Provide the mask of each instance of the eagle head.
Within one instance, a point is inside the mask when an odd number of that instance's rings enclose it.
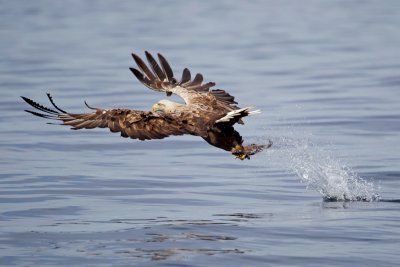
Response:
[[[182,104],[176,103],[169,100],[163,99],[156,103],[152,106],[152,111],[155,112],[172,113],[176,111]]]

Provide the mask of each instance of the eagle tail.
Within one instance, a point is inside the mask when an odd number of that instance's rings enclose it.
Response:
[[[215,121],[215,123],[231,123],[232,125],[236,123],[241,121],[241,118],[248,116],[255,115],[261,113],[261,111],[259,110],[252,110],[253,107],[244,107],[246,108],[242,108],[228,112],[225,116]]]

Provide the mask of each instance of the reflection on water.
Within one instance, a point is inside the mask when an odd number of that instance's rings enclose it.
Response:
[[[170,220],[163,218],[157,218],[155,219],[118,219],[100,222],[67,220],[50,225],[41,225],[41,227],[61,227],[65,228],[70,224],[76,225],[106,223],[107,224],[113,224],[117,223],[130,227],[125,229],[108,232],[98,232],[94,235],[91,233],[82,232],[66,234],[62,232],[32,231],[28,233],[24,233],[25,242],[19,244],[19,247],[29,247],[34,246],[36,252],[39,256],[44,253],[48,253],[48,249],[67,251],[76,254],[77,257],[82,257],[98,255],[110,257],[114,254],[124,257],[133,257],[154,260],[164,260],[171,257],[189,257],[198,254],[210,255],[236,253],[244,253],[243,251],[233,248],[229,241],[235,241],[237,237],[230,235],[224,235],[224,229],[230,229],[238,226],[228,222],[219,222],[211,220]],[[23,237],[19,232],[5,236],[5,240],[17,240]],[[60,256],[57,252],[53,252],[53,256]]]
[[[261,266],[267,263],[274,266],[396,266],[400,260],[397,249],[399,242],[398,214],[399,182],[399,133],[400,117],[398,113],[399,85],[400,6],[398,1],[257,1],[249,3],[226,1],[200,2],[163,2],[57,1],[39,0],[30,2],[4,1],[0,4],[0,89],[0,264],[7,266]],[[143,87],[127,69],[134,65],[130,52],[142,54],[144,50],[165,55],[176,73],[187,67],[234,95],[241,106],[254,106],[264,113],[247,119],[238,129],[248,143],[274,140],[273,148],[247,161],[236,161],[225,152],[210,147],[199,138],[186,136],[148,142],[123,139],[105,130],[71,131],[66,127],[50,125],[25,113],[21,95],[40,101],[45,99],[45,92],[51,93],[63,109],[77,113],[87,111],[83,101],[102,108],[121,107],[149,110],[152,104],[165,97]],[[344,201],[326,202],[321,197],[356,200],[360,196],[370,200],[378,194],[382,197],[376,202]]]

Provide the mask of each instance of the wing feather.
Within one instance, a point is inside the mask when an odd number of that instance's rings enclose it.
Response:
[[[205,92],[209,91],[210,88],[216,85],[214,84],[216,83],[210,82],[207,83],[202,85],[196,90],[200,91]]]
[[[41,105],[27,98],[23,97],[25,101],[40,112],[25,110],[33,115],[49,119],[55,119],[61,121],[63,125],[71,126],[72,129],[76,130],[80,129],[109,128],[111,132],[120,132],[122,137],[129,137],[135,139],[145,140],[154,139],[161,139],[170,135],[178,135],[189,134],[190,132],[185,126],[180,117],[176,117],[162,113],[158,113],[126,109],[98,109],[94,112],[80,114],[76,114],[64,112],[59,112]]]
[[[158,57],[161,64],[161,66],[165,75],[166,75],[168,81],[173,82],[173,73],[172,69],[167,61],[162,55],[158,53]]]
[[[191,74],[189,69],[185,68],[183,71],[181,81],[180,80],[179,85],[181,85],[185,83],[190,81],[191,79]]]
[[[140,70],[142,70],[144,76],[148,78],[147,79],[151,80],[155,80],[157,78],[154,75],[143,61],[140,57],[135,54],[132,54],[132,56],[138,66]]]
[[[236,104],[238,103],[234,100],[235,98],[235,97],[231,95],[224,90],[218,89],[214,89],[210,91],[215,97],[221,101],[231,104]]]
[[[195,77],[188,86],[196,86],[201,85],[201,84],[203,80],[203,78],[202,74],[198,73],[197,73]]]
[[[152,69],[154,73],[155,73],[159,80],[163,81],[167,78],[166,77],[164,73],[154,58],[149,52],[145,51],[145,54],[147,59],[150,64],[150,66]]]
[[[162,91],[161,88],[156,87],[151,84],[151,80],[150,80],[142,73],[138,70],[134,68],[130,68],[131,72],[135,75],[137,79],[147,87],[154,90],[158,91]],[[155,79],[154,80],[155,82]]]
[[[230,106],[230,108],[236,108],[234,98],[223,90],[210,90],[211,87],[215,86],[215,82],[208,82],[203,84],[204,77],[201,73],[196,74],[193,80],[191,78],[191,72],[186,68],[183,70],[181,80],[179,81],[175,78],[171,66],[162,54],[157,54],[160,65],[149,52],[145,51],[145,55],[148,62],[149,68],[138,55],[132,54],[133,58],[138,66],[138,69],[130,68],[130,69],[136,78],[147,87],[153,90],[166,92],[168,96],[169,94],[174,93],[182,97],[187,103],[189,102],[200,94],[204,94],[210,92],[214,97],[225,105]]]
[[[30,105],[39,110],[45,112],[49,114],[58,114],[58,112],[43,106],[33,101],[32,100],[25,97],[21,96],[22,99]]]

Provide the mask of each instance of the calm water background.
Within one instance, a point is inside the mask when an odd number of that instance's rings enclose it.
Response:
[[[323,202],[322,197],[327,194],[348,194],[370,196],[379,193],[383,200],[398,200],[400,190],[400,1],[217,1],[199,3],[184,1],[0,1],[0,265],[8,266],[311,266],[396,266],[400,261],[400,204],[395,202]],[[178,75],[184,67],[203,73],[207,80],[217,82],[217,88],[229,89],[242,106],[255,106],[263,111],[261,115],[247,119],[246,125],[237,127],[248,143],[274,141],[274,148],[243,163],[195,137],[174,137],[159,141],[143,142],[121,138],[102,129],[74,132],[65,127],[48,125],[42,120],[23,112],[27,107],[18,96],[23,95],[47,104],[45,93],[50,91],[61,108],[74,112],[86,111],[82,100],[99,107],[125,107],[149,110],[152,104],[165,96],[150,91],[137,82],[127,68],[134,65],[130,52],[142,54],[144,50],[164,53]]]

